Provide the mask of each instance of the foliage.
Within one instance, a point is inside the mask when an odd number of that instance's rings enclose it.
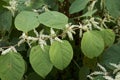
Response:
[[[101,80],[119,80],[120,78],[120,71],[119,73],[120,68],[120,64],[117,65],[117,64],[110,63],[110,66],[114,67],[115,69],[114,68],[112,72],[108,72],[102,65],[98,64],[98,67],[102,70],[100,71],[95,71],[89,75],[87,76],[92,80],[96,80],[100,79]],[[115,75],[115,77],[112,76]],[[94,77],[93,78],[93,76],[94,76]]]
[[[1,0],[0,3],[0,79],[3,80],[89,80],[89,78],[93,80],[120,80],[119,74],[120,75],[119,69],[120,55],[119,49],[120,47],[120,5],[119,0]],[[102,71],[98,70],[97,63],[101,63],[98,65]]]

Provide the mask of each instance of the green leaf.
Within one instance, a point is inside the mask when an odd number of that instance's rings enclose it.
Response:
[[[37,17],[38,17],[38,14],[33,12],[27,11],[23,11],[19,13],[15,19],[15,27],[19,30],[25,32],[27,32],[39,26],[39,21]]]
[[[3,31],[1,30],[5,31],[9,31],[11,27],[12,23],[12,15],[10,11],[2,10],[4,11],[0,12],[0,31]]]
[[[50,53],[50,59],[54,66],[59,69],[62,70],[68,66],[71,61],[73,57],[73,51],[71,46],[69,42],[64,40],[63,42],[59,42],[57,41],[53,42],[50,48],[49,55]]]
[[[9,52],[8,54],[0,56],[0,78],[3,80],[21,80],[25,71],[25,63],[23,59],[19,53]]]
[[[49,54],[49,47],[47,46],[44,47],[45,51],[44,49],[43,51],[39,45],[37,46],[36,46],[31,49],[30,56],[30,62],[32,66],[32,67],[35,71],[37,73],[42,77],[45,78],[52,69],[53,66],[51,62],[50,63]]]
[[[105,0],[105,5],[110,15],[116,18],[120,17],[120,0]]]
[[[101,63],[106,65],[108,68],[112,68],[110,64],[111,63],[119,64],[120,60],[120,44],[116,44],[114,45],[113,45],[104,52],[102,56]]]
[[[59,12],[53,11],[47,11],[49,12],[45,12],[39,15],[39,19],[40,23],[44,24],[44,25],[52,28],[61,29],[65,28],[65,26],[68,22],[68,20],[67,16],[66,16],[63,14]]]
[[[100,31],[101,34],[104,40],[105,46],[107,47],[112,45],[115,39],[115,33],[110,29],[104,29]]]
[[[86,57],[87,56],[88,58],[92,58],[97,57],[103,52],[104,48],[104,43],[103,39],[99,33],[98,31],[87,31],[89,32],[85,32],[82,39],[81,46],[82,51]]]
[[[72,4],[69,9],[70,14],[76,13],[84,9],[88,3],[90,1],[88,0],[75,0]]]

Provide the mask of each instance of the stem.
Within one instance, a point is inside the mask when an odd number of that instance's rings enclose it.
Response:
[[[78,67],[79,70],[80,68],[80,67],[76,61],[74,60],[73,59],[74,64]]]

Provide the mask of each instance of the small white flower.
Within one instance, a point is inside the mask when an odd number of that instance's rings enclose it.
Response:
[[[62,40],[58,38],[54,30],[51,28],[50,31],[50,37],[49,37],[51,45],[53,42],[53,41],[57,40],[56,41],[62,42]]]
[[[57,36],[56,35],[56,33],[55,32],[51,27],[50,31],[51,35]]]
[[[12,51],[17,53],[17,51],[15,47],[13,46],[11,46],[11,49]]]
[[[17,45],[19,46],[26,41],[24,39],[23,40],[22,38],[18,43]]]
[[[7,49],[3,51],[2,51],[1,55],[5,55],[11,51],[11,48],[9,48]]]
[[[81,38],[83,34],[83,32],[81,28],[79,32],[79,37]]]
[[[1,55],[5,55],[11,51],[18,53],[17,52],[17,51],[14,46],[12,46],[7,49],[2,51]]]
[[[24,4],[27,6],[27,7],[31,5],[31,0],[26,0]]]
[[[27,39],[27,35],[25,33],[21,33],[23,34],[18,38],[23,39]]]
[[[36,9],[32,9],[34,13],[35,11],[37,14],[38,10]]]
[[[115,68],[117,69],[114,69],[113,74],[118,73],[116,72],[120,71],[120,64],[116,65],[118,64],[111,63],[109,64]]]
[[[39,36],[39,34],[36,30],[35,28],[34,31],[34,32],[37,37]]]
[[[98,22],[96,22],[94,17],[90,19],[91,24],[96,28],[100,30],[101,30],[101,27],[100,27]]]
[[[25,42],[28,42],[26,43],[30,46],[28,47],[31,47],[31,42],[34,41],[38,41],[38,37],[34,37],[28,36],[24,33],[23,32],[21,37],[20,35],[20,39],[22,39],[18,42],[18,46],[21,46],[19,45]],[[37,32],[36,35],[37,36],[38,36]]]
[[[90,6],[88,8],[91,12],[94,8],[95,4],[97,1],[98,0],[92,0],[92,2]]]
[[[44,50],[44,46],[47,45],[46,41],[41,39],[40,37],[39,39],[39,45],[41,46],[42,50]]]
[[[103,66],[98,63],[97,66],[103,71],[95,71],[88,76],[90,77],[95,76],[102,75],[104,79],[105,78],[107,80],[115,80],[110,76],[109,76],[107,71]]]
[[[49,11],[48,6],[49,5],[44,5],[42,8],[42,10],[47,11]]]
[[[0,51],[3,51],[5,49],[0,48]]]
[[[120,72],[118,72],[115,77],[115,80],[120,80]]]
[[[52,44],[54,40],[53,37],[57,36],[56,35],[55,31],[51,28],[50,31],[50,43]]]
[[[61,42],[63,41],[57,37],[55,37],[55,40]]]
[[[83,25],[80,23],[79,22],[78,28],[82,29]]]
[[[22,39],[18,42],[18,46],[20,46],[20,44],[24,43],[27,39],[28,36],[24,33],[22,33],[22,35],[18,38]]]
[[[18,46],[20,46],[20,44],[24,43],[26,41],[27,37],[28,36],[24,33],[22,33],[22,35],[18,38],[22,39],[18,42]]]
[[[82,29],[85,31],[89,30],[88,29],[88,23],[87,25],[83,25]]]
[[[97,66],[105,73],[107,73],[107,71],[103,66],[98,63]]]
[[[104,72],[100,71],[96,71],[90,74],[91,75],[104,75]]]
[[[14,16],[16,11],[17,11],[18,2],[15,0],[10,0],[9,3],[10,6],[3,6],[8,9],[12,12],[13,16]]]
[[[28,36],[27,39],[27,40],[32,41],[37,41],[39,39],[35,37]]]
[[[66,30],[65,30],[70,40],[73,40],[73,35],[71,34],[75,34],[75,31],[73,29],[76,27],[80,27],[77,25],[66,24]]]
[[[105,78],[107,80],[114,80],[112,77],[108,76],[103,76],[103,78]]]
[[[91,75],[87,75],[88,78],[92,80],[94,79]]]
[[[45,38],[47,37],[48,39],[49,36],[43,34],[44,30],[41,30],[39,37],[39,41],[38,39],[39,44],[44,51],[44,46],[47,45]]]
[[[9,5],[10,3],[11,8],[14,10],[16,10],[17,5],[18,5],[16,0],[10,0]]]
[[[73,36],[71,32],[69,31],[67,31],[67,34],[70,40],[73,40]]]

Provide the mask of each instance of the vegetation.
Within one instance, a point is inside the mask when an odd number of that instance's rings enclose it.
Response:
[[[0,3],[0,79],[3,80],[120,80],[120,40],[120,4],[119,0],[1,0]]]

